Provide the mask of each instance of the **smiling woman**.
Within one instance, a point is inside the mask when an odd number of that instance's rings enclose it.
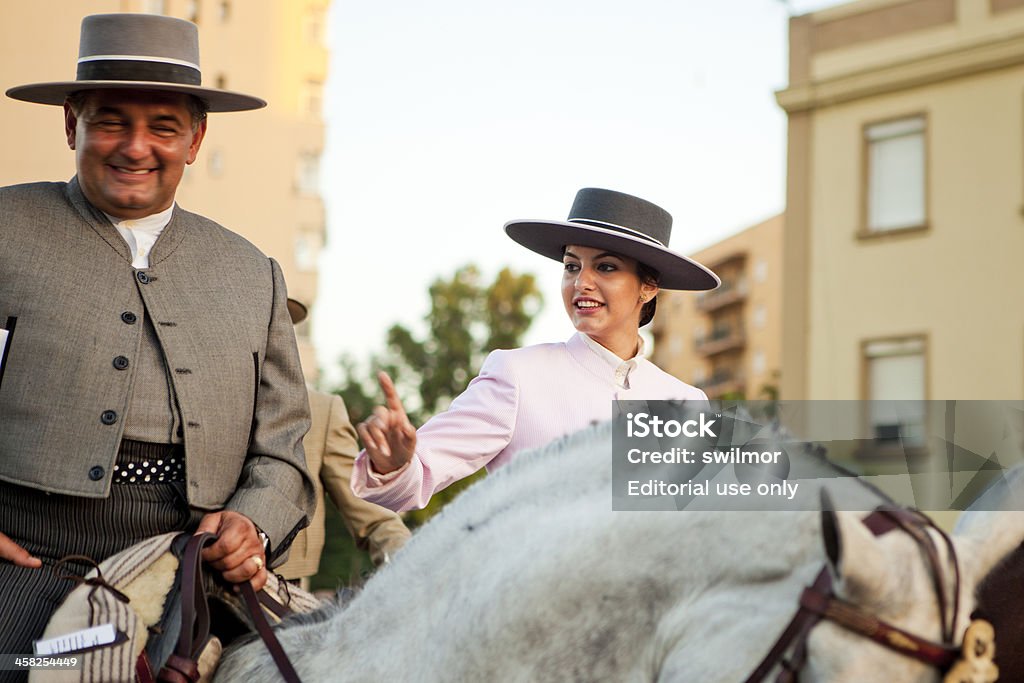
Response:
[[[570,244],[565,250],[562,289],[563,301],[571,322],[577,331],[585,334],[620,358],[630,358],[636,355],[638,340],[637,329],[641,324],[643,308],[653,301],[658,291],[656,274],[642,279],[635,259],[600,249]]]
[[[717,287],[719,280],[709,269],[668,249],[672,218],[665,210],[640,198],[608,190],[588,188],[579,191],[567,221],[511,221],[504,227],[510,238],[531,250],[563,263],[562,293],[565,309],[577,333],[566,342],[491,352],[478,375],[448,409],[416,430],[410,422],[387,374],[379,378],[387,402],[357,428],[366,450],[358,456],[352,479],[356,494],[397,511],[425,506],[433,493],[485,466],[491,469],[507,464],[519,450],[537,447],[596,422],[612,418],[612,400],[708,400],[703,392],[662,371],[645,359],[638,327],[651,321],[658,289],[705,290]]]

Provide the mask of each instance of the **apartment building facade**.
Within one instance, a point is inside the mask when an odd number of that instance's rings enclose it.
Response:
[[[791,19],[789,85],[776,96],[788,115],[788,177],[783,249],[781,396],[790,399],[1024,399],[1024,210],[1024,0],[861,0]]]
[[[783,216],[775,216],[691,255],[717,273],[723,282],[718,289],[701,293],[662,291],[659,295],[659,312],[651,326],[655,342],[652,358],[663,369],[702,389],[712,398],[734,398],[761,399],[774,397],[778,391],[781,351],[781,248]]]
[[[327,18],[330,0],[94,0],[86,4],[75,0],[43,0],[31,3],[5,3],[0,11],[0,85],[4,90],[17,84],[74,78],[81,16],[106,12],[150,12],[191,20],[199,25],[203,84],[253,94],[268,100],[268,107],[254,112],[210,114],[207,135],[196,163],[187,168],[176,198],[181,207],[208,216],[245,237],[281,264],[292,296],[312,306],[317,294],[317,257],[326,237],[324,209],[319,186],[319,161],[324,142],[322,94],[328,67]],[[43,180],[65,180],[74,175],[74,159],[65,142],[61,109],[0,98],[0,121],[7,132],[0,181],[2,185]],[[307,321],[296,329],[306,378],[314,379],[318,368]]]

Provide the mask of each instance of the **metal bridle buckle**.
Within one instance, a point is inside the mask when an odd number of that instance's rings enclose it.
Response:
[[[963,639],[961,658],[954,665],[944,679],[944,683],[993,683],[998,680],[999,671],[993,660],[995,653],[995,634],[993,626],[987,621],[979,619],[974,619],[966,630]]]

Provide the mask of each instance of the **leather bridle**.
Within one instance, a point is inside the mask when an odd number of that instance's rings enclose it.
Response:
[[[876,537],[898,528],[911,536],[925,554],[937,600],[940,617],[942,642],[938,643],[905,631],[838,597],[834,590],[831,572],[827,566],[822,568],[813,584],[805,589],[800,597],[798,610],[767,655],[748,677],[746,683],[764,681],[777,666],[781,667],[775,683],[792,683],[807,661],[807,643],[811,629],[822,620],[828,620],[852,632],[870,639],[889,649],[935,667],[946,673],[960,658],[962,648],[953,641],[959,610],[960,576],[955,550],[949,536],[935,525],[927,516],[915,510],[891,507],[879,507],[862,521]],[[935,531],[946,545],[948,562],[952,567],[953,581],[952,602],[947,597],[945,575],[939,551],[929,529]]]

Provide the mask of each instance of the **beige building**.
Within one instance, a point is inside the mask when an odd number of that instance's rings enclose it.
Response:
[[[210,114],[209,129],[197,162],[187,169],[176,199],[184,208],[207,216],[238,232],[281,263],[292,296],[311,304],[317,294],[317,256],[325,237],[324,209],[319,194],[319,162],[324,136],[321,103],[328,62],[326,39],[329,0],[90,0],[39,0],[35,2],[5,2],[0,9],[0,90],[26,83],[74,78],[80,20],[84,14],[108,12],[154,12],[191,20],[199,25],[203,84],[256,95],[268,101],[269,107],[255,112]],[[63,116],[60,108],[18,102],[0,97],[0,123],[6,132],[0,185],[43,180],[67,180],[74,174],[74,159],[63,136]],[[306,377],[315,378],[317,367],[307,322],[297,330]]]
[[[652,324],[654,339],[653,359],[656,364],[683,380],[700,387],[712,398],[767,399],[778,386],[781,352],[781,249],[783,216],[776,216],[717,243],[691,256],[716,272],[723,282],[717,290],[699,293],[663,291],[659,296],[659,313]]]
[[[1024,399],[1024,113],[1024,0],[862,0],[791,19],[789,86],[776,95],[789,118],[787,207],[784,232],[782,397],[790,399]]]

